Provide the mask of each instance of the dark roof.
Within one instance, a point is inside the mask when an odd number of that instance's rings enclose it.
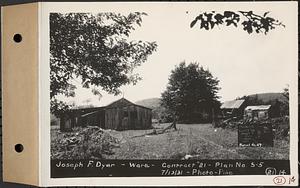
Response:
[[[93,112],[102,110],[104,111],[107,108],[112,108],[121,107],[132,106],[132,105],[136,106],[150,110],[153,110],[150,108],[148,108],[144,106],[138,105],[124,98],[122,98],[118,100],[113,102],[106,106],[98,107],[89,107],[85,108],[71,109],[66,111],[65,113],[77,113],[86,114],[95,113]]]
[[[236,109],[240,108],[242,104],[243,104],[245,100],[234,100],[230,101],[226,101],[222,104],[220,108],[223,109]]]
[[[104,107],[88,107],[86,108],[82,108],[74,109],[70,109],[69,112],[75,112],[88,113],[96,111],[103,110],[106,108]]]
[[[149,108],[144,106],[138,105],[124,98],[122,98],[118,100],[113,102],[106,106],[106,108],[110,108],[123,107],[134,105],[135,106],[141,107],[146,109],[153,110]]]
[[[135,105],[135,104],[124,98],[122,98],[118,100],[111,103],[106,106],[107,108],[122,107],[122,106]]]

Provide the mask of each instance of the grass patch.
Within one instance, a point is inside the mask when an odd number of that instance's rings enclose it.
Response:
[[[289,159],[289,142],[288,138],[281,139],[277,138],[274,141],[274,147],[261,147],[257,148],[251,147],[238,147],[238,135],[236,129],[229,129],[215,128],[210,124],[177,124],[178,130],[170,130],[163,134],[134,137],[154,131],[152,130],[128,130],[124,131],[104,130],[109,136],[118,139],[119,147],[114,147],[114,144],[110,145],[110,142],[106,143],[107,139],[101,140],[93,139],[94,136],[90,133],[90,141],[84,141],[85,139],[80,136],[83,140],[77,147],[75,151],[76,155],[68,153],[71,150],[67,148],[65,152],[68,157],[72,157],[72,159],[84,157],[95,157],[95,152],[101,154],[98,158],[113,159],[182,159],[186,158],[199,159]],[[59,140],[64,140],[61,138],[54,138],[57,137],[61,137],[63,134],[51,133],[52,141],[51,150],[58,147],[56,145]],[[170,124],[161,124],[160,129],[167,126]],[[65,146],[60,144],[61,150],[64,150]],[[86,155],[82,156],[78,153],[87,153]],[[57,156],[52,154],[51,157],[56,158]],[[55,152],[50,153],[54,154]]]

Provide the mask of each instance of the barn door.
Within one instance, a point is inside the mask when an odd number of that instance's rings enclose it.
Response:
[[[137,121],[138,121],[137,117],[137,113],[136,109],[132,109],[134,110],[130,111],[130,115],[129,122],[130,129],[136,129],[137,127],[137,123],[138,125]]]
[[[71,121],[71,119],[67,119],[69,120],[66,120],[65,125],[65,129],[67,130],[71,130],[72,126]]]
[[[124,108],[123,111],[122,126],[123,129],[127,130],[128,128],[128,122],[129,124],[128,120],[129,114],[128,113],[128,109],[126,108]]]
[[[99,123],[101,128],[105,129],[105,112],[101,111],[99,113]]]
[[[122,128],[126,130],[128,129],[128,117],[123,117],[122,124]]]

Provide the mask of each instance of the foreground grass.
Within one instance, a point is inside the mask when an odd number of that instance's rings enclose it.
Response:
[[[106,157],[110,159],[182,159],[185,155],[190,155],[194,158],[199,159],[289,159],[289,140],[274,140],[274,147],[261,147],[257,148],[251,147],[238,147],[238,137],[237,130],[224,129],[220,128],[214,128],[209,124],[178,124],[178,131],[172,130],[163,134],[138,137],[133,136],[142,135],[152,131],[150,130],[131,130],[119,132],[117,131],[110,131],[114,136],[121,140],[120,148],[115,149],[114,154]],[[166,126],[169,124],[163,124],[161,128]]]
[[[129,130],[125,131],[105,130],[106,132],[119,140],[119,147],[113,149],[112,153],[103,157],[106,159],[182,159],[187,156],[188,156],[194,159],[289,159],[289,139],[280,139],[274,140],[274,147],[238,147],[238,137],[237,130],[217,128],[213,128],[211,124],[177,124],[178,130],[170,130],[162,134],[157,135],[141,136],[142,135],[152,132],[152,130]],[[58,138],[57,136],[58,130],[52,128],[51,137],[52,142]],[[161,124],[158,128],[164,128],[170,124]],[[76,146],[79,148],[82,146]]]

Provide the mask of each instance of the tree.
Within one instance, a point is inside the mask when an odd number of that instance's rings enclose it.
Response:
[[[222,13],[218,13],[214,11],[210,12],[205,12],[200,14],[191,22],[190,27],[195,27],[196,23],[200,23],[200,29],[205,29],[207,30],[212,29],[216,26],[223,25],[221,24],[226,24],[226,26],[230,26],[232,25],[236,27],[238,27],[238,23],[241,22],[241,26],[244,28],[242,29],[246,31],[250,34],[254,32],[267,34],[270,30],[274,29],[278,26],[286,27],[285,26],[285,25],[280,22],[280,21],[268,16],[269,12],[265,12],[262,16],[253,13],[253,11],[239,11],[235,12],[231,11],[225,11]]]
[[[198,63],[192,63],[188,65],[184,62],[182,62],[171,71],[168,84],[166,90],[162,94],[162,106],[166,108],[166,110],[170,117],[175,116],[178,118],[178,121],[189,123],[193,123],[202,121],[206,121],[210,120],[213,109],[217,109],[220,105],[217,94],[220,88],[218,86],[219,80],[213,77],[209,70],[205,70],[201,65],[200,67]]]
[[[85,13],[69,13],[65,14],[55,13],[50,13],[50,78],[51,82],[50,86],[51,108],[51,113],[57,114],[69,108],[66,104],[56,99],[56,96],[60,94],[68,97],[74,96],[76,87],[70,82],[75,78],[80,78],[82,86],[86,88],[94,87],[92,93],[98,95],[102,94],[95,88],[99,87],[108,93],[116,95],[120,93],[120,86],[128,84],[134,84],[141,79],[139,75],[133,73],[134,68],[140,65],[146,61],[148,56],[156,50],[157,46],[156,42],[132,41],[128,40],[129,35],[137,26],[141,26],[142,18],[146,13],[135,12],[131,13],[126,16],[114,13],[101,13],[97,14]]]
[[[258,94],[253,95],[247,96],[244,98],[242,99],[245,99],[245,102],[247,106],[252,106],[263,105],[265,104],[263,100],[261,99],[259,99]]]
[[[288,104],[289,100],[289,86],[287,86],[287,87],[283,89],[283,95],[287,102]]]

